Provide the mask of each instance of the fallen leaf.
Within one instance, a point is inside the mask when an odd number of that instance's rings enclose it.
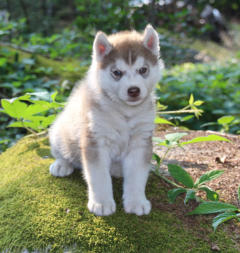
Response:
[[[228,155],[222,155],[224,156],[219,156],[215,158],[215,161],[219,163],[223,163],[224,164],[226,160],[227,156]]]
[[[220,249],[218,245],[214,244],[212,244],[211,249],[211,250],[216,251],[220,251]]]

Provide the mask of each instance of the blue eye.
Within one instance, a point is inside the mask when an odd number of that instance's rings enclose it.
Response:
[[[138,71],[138,72],[140,75],[144,75],[148,72],[148,68],[146,67],[141,67]]]
[[[123,75],[123,72],[120,70],[116,69],[112,71],[111,72],[111,73],[114,79],[116,80],[120,80]]]
[[[117,77],[121,77],[122,76],[122,72],[120,70],[116,70],[112,73]]]

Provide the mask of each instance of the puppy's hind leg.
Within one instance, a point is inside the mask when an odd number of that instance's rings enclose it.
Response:
[[[74,169],[66,160],[61,159],[57,159],[54,163],[51,164],[49,170],[50,170],[50,174],[57,177],[63,177],[68,176],[73,173]]]

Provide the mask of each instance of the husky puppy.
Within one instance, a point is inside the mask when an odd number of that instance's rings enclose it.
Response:
[[[113,195],[111,176],[123,176],[123,203],[125,212],[140,215],[149,214],[152,205],[145,195],[145,188],[149,172],[152,153],[152,135],[154,128],[155,109],[153,92],[156,84],[160,80],[162,64],[159,58],[159,40],[158,35],[151,25],[148,25],[142,34],[132,31],[121,32],[108,36],[102,32],[97,32],[93,45],[92,63],[86,76],[74,89],[66,106],[50,129],[49,133],[52,154],[57,159],[50,167],[50,172],[53,176],[62,177],[70,175],[76,168],[82,168],[88,187],[88,208],[90,212],[100,216],[109,215],[115,212],[116,207]]]

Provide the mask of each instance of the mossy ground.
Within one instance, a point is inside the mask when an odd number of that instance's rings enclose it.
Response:
[[[174,212],[166,211],[158,206],[168,205],[164,185],[153,174],[149,179],[147,189],[147,196],[153,203],[153,209],[150,215],[140,217],[124,213],[121,200],[122,189],[122,183],[120,179],[114,181],[114,193],[117,204],[117,211],[114,215],[107,217],[96,217],[86,209],[87,197],[86,185],[79,171],[66,178],[56,178],[50,175],[48,168],[53,160],[50,156],[49,144],[46,138],[35,140],[29,137],[25,137],[14,146],[0,156],[0,251],[9,250],[8,252],[19,252],[23,249],[44,251],[48,249],[53,252],[62,252],[67,249],[71,252],[205,252],[211,252],[211,244],[216,243],[222,252],[238,252],[229,236],[221,228],[217,233],[213,233],[209,223],[202,222],[199,217],[192,217],[193,221],[191,226],[178,218]]]

